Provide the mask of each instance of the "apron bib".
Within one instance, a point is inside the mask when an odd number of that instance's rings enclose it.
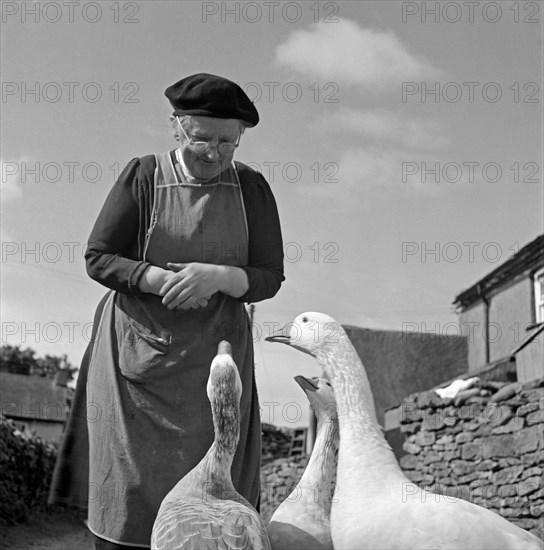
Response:
[[[205,391],[210,367],[220,340],[227,339],[232,345],[233,357],[239,369],[244,389],[241,401],[241,436],[232,469],[234,486],[254,505],[258,501],[260,458],[260,421],[254,377],[253,350],[248,316],[242,303],[220,292],[212,295],[207,307],[190,310],[169,311],[156,295],[135,296],[112,292],[104,307],[90,365],[87,390],[90,451],[89,525],[92,532],[104,539],[148,548],[154,520],[162,499],[181,478],[200,462],[212,443],[214,435],[210,404]],[[179,177],[169,153],[156,155],[155,190],[152,220],[146,236],[144,259],[154,265],[165,268],[167,262],[201,262],[234,266],[247,266],[248,230],[239,181],[234,167],[229,168],[217,183],[201,185],[188,184]]]

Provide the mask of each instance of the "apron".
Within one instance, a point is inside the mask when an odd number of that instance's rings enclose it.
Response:
[[[253,350],[248,316],[244,304],[220,292],[213,295],[204,309],[169,311],[161,302],[161,297],[149,294],[137,296],[111,292],[104,307],[90,363],[87,391],[87,416],[90,443],[89,528],[96,536],[129,545],[149,547],[153,523],[162,500],[178,481],[199,463],[214,440],[211,408],[206,392],[210,366],[220,340],[227,339],[232,345],[233,357],[239,369],[243,385],[240,440],[232,467],[233,484],[254,505],[258,503],[261,429],[254,375]],[[168,152],[156,156],[155,189],[153,212],[144,247],[144,260],[166,269],[166,262],[202,262],[234,266],[247,266],[248,231],[240,184],[234,167],[227,169],[217,183],[198,185],[186,183],[180,176],[179,165],[174,166]]]

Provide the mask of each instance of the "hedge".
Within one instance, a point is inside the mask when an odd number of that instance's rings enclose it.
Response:
[[[0,415],[0,470],[2,474],[0,478],[0,521],[11,524],[27,520],[33,512],[45,510],[47,505],[47,496],[58,451],[54,445],[30,434],[21,432],[12,421]]]

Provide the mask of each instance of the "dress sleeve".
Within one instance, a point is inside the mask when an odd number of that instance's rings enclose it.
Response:
[[[87,273],[92,279],[109,288],[127,294],[141,294],[139,282],[144,272],[150,264],[141,260],[142,256],[141,240],[143,212],[149,191],[149,177],[144,175],[140,159],[133,159],[124,169],[108,195],[95,223],[88,241],[85,257]]]
[[[275,199],[268,183],[262,175],[241,163],[237,163],[249,230],[248,265],[242,268],[247,274],[249,285],[247,292],[237,300],[245,302],[258,302],[273,297],[278,291],[284,279],[284,263],[283,244],[279,217]]]

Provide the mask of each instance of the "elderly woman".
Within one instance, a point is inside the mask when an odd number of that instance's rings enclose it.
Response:
[[[149,547],[152,525],[162,499],[177,482],[200,461],[213,441],[213,426],[206,388],[209,367],[221,338],[230,341],[243,383],[241,436],[231,473],[236,489],[254,505],[258,505],[261,431],[255,379],[251,329],[244,304],[274,297],[284,279],[282,238],[275,200],[265,178],[248,167],[231,159],[245,130],[258,124],[257,110],[241,88],[229,80],[209,74],[196,74],[176,82],[164,92],[174,109],[171,120],[179,146],[174,151],[132,159],[114,185],[93,228],[86,253],[87,271],[92,278],[113,290],[102,301],[96,316],[95,334],[83,361],[71,418],[55,474],[50,502],[77,504],[78,495],[69,497],[70,483],[82,485],[82,468],[75,465],[85,448],[83,418],[88,417],[89,527],[96,538],[96,548]]]

